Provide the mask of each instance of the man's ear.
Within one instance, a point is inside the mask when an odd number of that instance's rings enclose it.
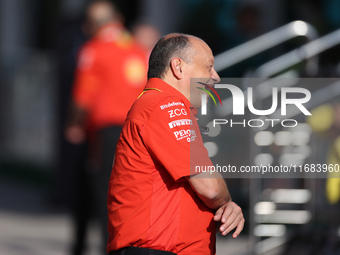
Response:
[[[175,78],[177,78],[179,80],[183,78],[183,63],[184,63],[182,59],[178,57],[176,57],[171,60],[170,65],[171,70]]]

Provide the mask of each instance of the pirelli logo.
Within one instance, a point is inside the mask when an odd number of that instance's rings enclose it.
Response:
[[[175,127],[188,125],[192,125],[192,120],[190,119],[182,119],[180,120],[176,120],[169,123],[168,124],[170,128],[171,129]]]

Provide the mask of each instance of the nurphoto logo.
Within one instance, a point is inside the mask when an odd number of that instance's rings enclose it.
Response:
[[[216,90],[211,86],[207,84],[201,82],[197,82],[200,84],[205,85],[205,87],[210,89],[215,93],[218,98],[221,105],[222,107],[222,102],[220,97]],[[199,87],[197,87],[197,88],[202,90],[208,94],[213,100],[215,104],[215,106],[217,105],[216,101],[213,95],[206,89]],[[205,102],[205,106],[206,108],[206,104]],[[202,97],[204,96],[203,94]]]
[[[216,89],[228,89],[232,95],[232,115],[245,115],[245,105],[247,105],[250,112],[255,115],[262,116],[268,116],[274,113],[278,107],[278,99],[279,89],[281,90],[281,99],[280,116],[287,116],[287,105],[294,105],[306,116],[311,114],[303,104],[309,102],[311,98],[311,94],[310,91],[304,88],[296,87],[280,87],[282,88],[272,87],[271,93],[272,103],[270,109],[255,109],[254,104],[253,87],[248,87],[246,92],[247,100],[245,104],[245,96],[243,91],[237,86],[230,84],[215,84]],[[232,126],[237,124],[245,127],[247,123],[249,127],[259,127],[263,126],[265,122],[260,119],[251,119],[247,121],[245,119],[241,122],[233,122],[233,120],[221,119],[213,119],[214,127],[217,125],[223,125],[228,123]],[[283,127],[294,127],[299,123],[293,119],[267,119],[264,121],[270,122],[273,128],[275,122],[280,122]],[[201,115],[207,115],[207,98],[206,94],[201,94]],[[197,82],[204,85],[215,93],[218,98],[222,107],[222,101],[216,90],[205,83]],[[204,88],[198,87],[197,88],[206,92],[211,97],[217,107],[216,101],[211,92]],[[288,98],[291,94],[299,95],[299,98]],[[286,122],[293,123],[288,125]]]

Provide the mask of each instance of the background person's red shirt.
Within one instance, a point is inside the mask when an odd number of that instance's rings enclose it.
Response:
[[[109,184],[108,201],[109,223],[108,229],[110,236],[107,248],[107,252],[129,246],[144,247],[169,251],[182,255],[188,254],[195,255],[215,254],[215,226],[213,210],[207,207],[197,195],[184,177],[190,175],[190,164],[212,164],[203,145],[196,119],[193,115],[198,111],[190,106],[190,102],[178,91],[159,79],[149,79],[147,86],[148,90],[133,104],[123,128],[120,139],[117,145],[114,164]],[[190,150],[193,146],[198,157],[190,155]]]
[[[137,45],[128,31],[121,25],[117,23],[113,23],[101,28],[94,37],[85,44],[80,51],[78,65],[75,74],[75,80],[73,92],[73,99],[76,104],[88,112],[91,127],[98,129],[110,126],[123,126],[127,113],[131,106],[143,89],[146,83],[147,67],[147,56],[145,51]]]

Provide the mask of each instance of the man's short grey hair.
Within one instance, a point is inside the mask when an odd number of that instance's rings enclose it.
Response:
[[[189,39],[189,36],[184,34],[171,34],[163,37],[159,40],[153,49],[150,56],[149,61],[148,75],[148,79],[153,78],[162,78],[165,74],[170,66],[170,62],[174,57],[178,57],[182,59],[187,63],[191,63],[191,58],[190,51],[193,47]]]

